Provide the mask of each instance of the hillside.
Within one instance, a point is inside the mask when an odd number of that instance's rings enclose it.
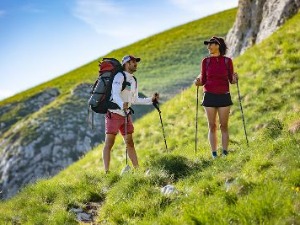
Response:
[[[104,116],[95,116],[95,130],[91,129],[87,120],[87,101],[89,97],[90,86],[97,77],[98,69],[98,62],[102,57],[71,72],[0,102],[0,190],[3,190],[0,197],[5,199],[14,195],[22,187],[36,179],[55,175],[61,170],[79,159],[85,154],[104,140]],[[140,93],[148,96],[156,91],[160,93],[163,101],[167,100],[189,86],[195,76],[199,71],[200,58],[206,54],[205,46],[201,44],[203,39],[207,39],[215,32],[224,36],[232,25],[236,14],[236,9],[232,9],[180,26],[142,40],[129,46],[111,52],[107,57],[114,57],[120,60],[124,54],[133,54],[142,58],[137,75]],[[153,107],[146,106],[144,107],[136,107],[134,119],[138,119],[147,112],[152,111]],[[223,18],[222,21],[215,18]]]
[[[152,112],[135,122],[136,129],[135,138],[141,165],[139,170],[120,176],[120,171],[125,165],[124,147],[120,138],[118,139],[112,155],[112,172],[106,176],[102,170],[101,155],[102,145],[98,146],[79,161],[70,166],[52,179],[40,181],[33,185],[27,187],[15,197],[0,204],[0,220],[15,224],[78,224],[71,209],[82,208],[87,212],[93,202],[96,206],[98,215],[95,224],[300,224],[300,160],[299,156],[300,146],[300,85],[299,68],[300,12],[274,34],[260,44],[249,49],[241,56],[234,60],[236,70],[240,75],[240,87],[250,144],[248,148],[245,142],[243,127],[238,102],[236,86],[231,86],[234,103],[230,120],[230,154],[225,158],[211,159],[206,138],[207,134],[206,120],[201,108],[199,119],[199,149],[194,153],[194,145],[196,89],[192,86],[161,106],[162,115],[166,131],[169,152],[165,151],[159,118],[157,112]],[[172,184],[179,192],[164,196],[160,189],[167,184]],[[144,174],[149,167],[150,173]]]

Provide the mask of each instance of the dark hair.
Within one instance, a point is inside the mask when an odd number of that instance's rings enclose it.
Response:
[[[227,50],[228,49],[226,44],[223,38],[219,37],[215,37],[215,35],[213,38],[218,40],[220,44],[218,45],[220,46],[219,49],[220,53],[222,56],[226,54]]]

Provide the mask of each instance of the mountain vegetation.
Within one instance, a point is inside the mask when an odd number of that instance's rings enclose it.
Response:
[[[165,149],[161,126],[158,113],[153,111],[136,121],[134,138],[141,166],[121,176],[120,172],[125,165],[125,148],[119,135],[112,153],[111,172],[104,175],[101,158],[102,144],[96,147],[78,161],[52,178],[41,180],[25,188],[13,198],[0,203],[0,220],[5,224],[77,224],[75,209],[81,209],[88,213],[94,205],[96,211],[93,224],[259,224],[300,224],[300,117],[300,85],[299,68],[300,14],[299,12],[271,36],[258,45],[248,49],[243,55],[234,59],[235,70],[239,73],[239,84],[250,146],[246,144],[236,85],[230,86],[234,103],[231,111],[230,122],[230,147],[228,156],[212,160],[207,139],[207,125],[204,111],[199,107],[198,134],[198,149],[194,149],[195,135],[196,90],[193,84],[160,106],[169,150]],[[235,10],[229,10],[167,31],[159,44],[152,46],[156,37],[152,37],[111,53],[119,57],[132,50],[145,59],[139,73],[141,88],[146,93],[159,89],[171,94],[180,78],[191,82],[198,73],[200,60],[206,53],[202,41],[217,33],[221,36],[226,34],[226,29],[232,25]],[[74,84],[84,79],[93,79],[87,68],[92,68],[91,64],[72,72],[73,76],[67,74],[48,83],[61,88],[60,92],[64,94],[63,80]],[[162,188],[171,184],[175,191],[171,193],[162,193]],[[167,45],[169,37],[178,40],[178,45],[172,47]],[[148,46],[147,52],[139,52],[139,46]],[[158,48],[164,54],[154,54]],[[195,37],[192,32],[196,30],[200,32]],[[20,100],[25,96],[14,96]]]

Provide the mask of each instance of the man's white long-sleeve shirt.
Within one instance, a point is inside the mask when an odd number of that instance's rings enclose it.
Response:
[[[110,112],[119,114],[120,115],[125,116],[125,114],[123,110],[123,103],[125,102],[129,102],[128,107],[129,107],[134,104],[147,105],[148,105],[152,104],[152,98],[140,98],[138,95],[138,90],[137,83],[134,78],[133,76],[134,75],[124,71],[126,78],[126,85],[124,90],[122,92],[122,85],[124,81],[124,77],[122,73],[120,71],[119,73],[115,75],[112,85],[111,98],[110,100],[115,103],[121,108],[119,109],[109,109]]]

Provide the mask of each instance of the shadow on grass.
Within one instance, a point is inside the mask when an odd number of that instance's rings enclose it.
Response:
[[[187,158],[182,156],[170,155],[164,155],[157,157],[157,155],[155,156],[151,156],[152,159],[148,161],[147,167],[158,169],[164,171],[176,181],[192,174],[196,171],[201,171],[211,165],[211,161],[205,160],[204,159],[197,162],[192,161]]]

